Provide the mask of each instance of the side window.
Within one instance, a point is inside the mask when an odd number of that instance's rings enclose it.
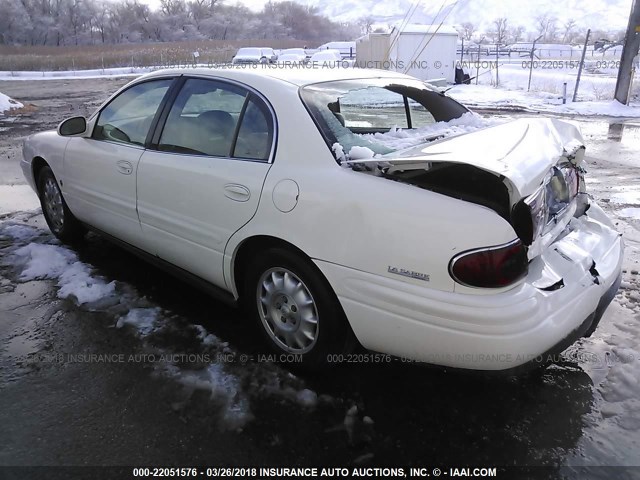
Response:
[[[251,96],[244,112],[233,154],[234,157],[239,158],[267,161],[271,150],[274,129],[273,126],[272,117],[266,105],[254,96]]]
[[[134,86],[121,93],[100,112],[92,137],[97,140],[106,140],[138,145],[144,145],[146,137],[156,112],[171,84],[172,79],[165,79],[146,82]]]
[[[239,87],[216,81],[197,79],[188,79],[183,86],[172,107],[164,126],[158,147],[161,151],[226,157],[230,155],[237,124],[248,93]]]

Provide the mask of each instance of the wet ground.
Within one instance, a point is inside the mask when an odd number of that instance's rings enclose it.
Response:
[[[323,374],[294,374],[260,356],[261,348],[255,329],[239,311],[219,303],[94,235],[72,250],[58,244],[49,233],[17,166],[23,136],[54,126],[67,116],[90,113],[107,95],[128,81],[123,79],[69,81],[0,82],[0,90],[28,106],[19,116],[0,120],[0,465],[389,465],[481,465],[543,465],[561,469],[549,475],[582,476],[566,466],[640,465],[640,211],[640,185],[638,181],[640,125],[630,121],[612,128],[608,120],[578,119],[588,144],[589,190],[615,219],[628,244],[622,287],[594,335],[568,349],[564,360],[536,374],[514,379],[463,373],[403,363],[347,364]],[[638,478],[639,469],[619,471],[589,471],[589,475],[604,478]],[[37,257],[56,262],[56,268],[38,273]]]

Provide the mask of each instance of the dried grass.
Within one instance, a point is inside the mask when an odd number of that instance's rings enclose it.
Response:
[[[193,52],[199,52],[198,63],[217,63],[230,61],[237,49],[243,46],[269,46],[276,49],[302,47],[304,42],[290,39],[268,40],[249,40],[227,41],[217,40],[140,44],[127,44],[55,47],[51,46],[0,46],[0,71],[55,71],[78,70],[123,67],[178,66],[193,63]]]

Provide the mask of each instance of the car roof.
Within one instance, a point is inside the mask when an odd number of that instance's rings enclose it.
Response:
[[[415,80],[415,78],[398,72],[383,70],[346,67],[342,68],[315,67],[311,66],[287,67],[280,65],[252,65],[250,66],[237,66],[222,68],[197,68],[160,70],[145,75],[140,78],[151,78],[156,76],[173,75],[191,75],[229,78],[238,81],[245,81],[249,82],[253,79],[266,77],[275,81],[285,82],[299,86],[303,86],[320,82],[358,79],[391,78],[409,80]]]

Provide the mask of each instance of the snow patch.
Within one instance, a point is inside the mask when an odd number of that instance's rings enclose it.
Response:
[[[23,104],[14,100],[0,92],[0,115],[12,109],[21,108],[23,107]]]
[[[158,317],[161,311],[160,307],[154,307],[152,308],[136,308],[132,309],[124,316],[119,318],[116,324],[116,328],[121,328],[127,325],[133,326],[138,331],[140,335],[144,336],[149,334],[157,328],[158,321]]]
[[[33,227],[27,225],[13,224],[9,224],[0,228],[0,234],[9,236],[15,240],[21,241],[25,241],[30,240],[42,233]]]
[[[19,279],[25,281],[40,279],[49,279],[58,280],[57,286],[60,287],[57,294],[60,299],[74,298],[79,305],[91,303],[111,295],[115,294],[115,282],[106,283],[103,279],[91,275],[91,268],[79,261],[77,255],[65,247],[35,243],[31,243],[16,250],[14,254],[25,264]]]
[[[210,392],[210,398],[223,404],[222,419],[228,428],[240,428],[252,419],[248,398],[243,393],[240,384],[239,379],[235,376],[226,372],[222,364],[211,364],[205,369],[194,371],[174,370],[174,375],[179,383],[192,390],[202,390]]]
[[[346,159],[346,155],[343,148],[341,144],[336,142],[332,146],[332,150],[334,153],[336,160],[340,162],[341,163],[345,161]]]
[[[636,365],[629,363],[619,363],[612,367],[607,375],[607,381],[602,388],[602,396],[609,402],[615,403],[636,398],[638,392],[640,388],[640,381],[636,373]]]
[[[625,118],[640,117],[640,105],[624,105],[614,100],[608,100],[598,99],[600,95],[586,96],[590,90],[598,91],[610,88],[612,98],[615,78],[596,78],[592,80],[611,80],[607,86],[596,84],[590,86],[586,84],[581,86],[581,92],[580,97],[583,101],[572,102],[570,93],[566,104],[562,104],[562,99],[560,93],[563,81],[568,80],[562,75],[551,74],[547,79],[540,71],[536,72],[539,77],[540,87],[536,89],[532,87],[532,91],[526,91],[528,71],[521,69],[515,73],[524,74],[522,78],[514,77],[509,81],[505,74],[506,70],[501,68],[500,72],[501,84],[500,88],[490,85],[456,85],[448,91],[447,95],[469,107],[505,110],[514,110],[592,116],[627,117]],[[573,92],[573,85],[569,84],[569,92]]]
[[[318,395],[311,390],[307,389],[303,389],[296,394],[296,399],[299,404],[306,407],[315,407],[318,402]]]
[[[620,210],[620,215],[624,217],[636,219],[636,220],[640,220],[640,208],[625,208]]]
[[[220,344],[219,338],[210,333],[201,325],[196,324],[194,326],[198,332],[197,337],[202,343],[203,345],[208,346],[212,346]],[[223,343],[223,347],[227,345]]]
[[[616,193],[611,196],[611,201],[615,203],[624,204],[640,204],[640,192],[632,190],[628,191],[624,191]]]
[[[348,155],[350,160],[358,160],[369,159],[374,158],[375,154],[372,150],[367,147],[357,146],[353,146],[350,150]]]
[[[435,139],[468,133],[479,130],[502,123],[502,121],[495,119],[486,119],[477,114],[468,112],[459,117],[446,122],[438,122],[415,129],[411,130],[405,130],[397,128],[393,128],[389,132],[361,135],[369,141],[377,142],[387,147],[397,151],[413,147]],[[372,158],[370,157],[359,157],[362,158]]]
[[[22,211],[27,211],[34,210],[40,207],[40,203],[38,197],[29,185],[0,185],[0,215]]]

